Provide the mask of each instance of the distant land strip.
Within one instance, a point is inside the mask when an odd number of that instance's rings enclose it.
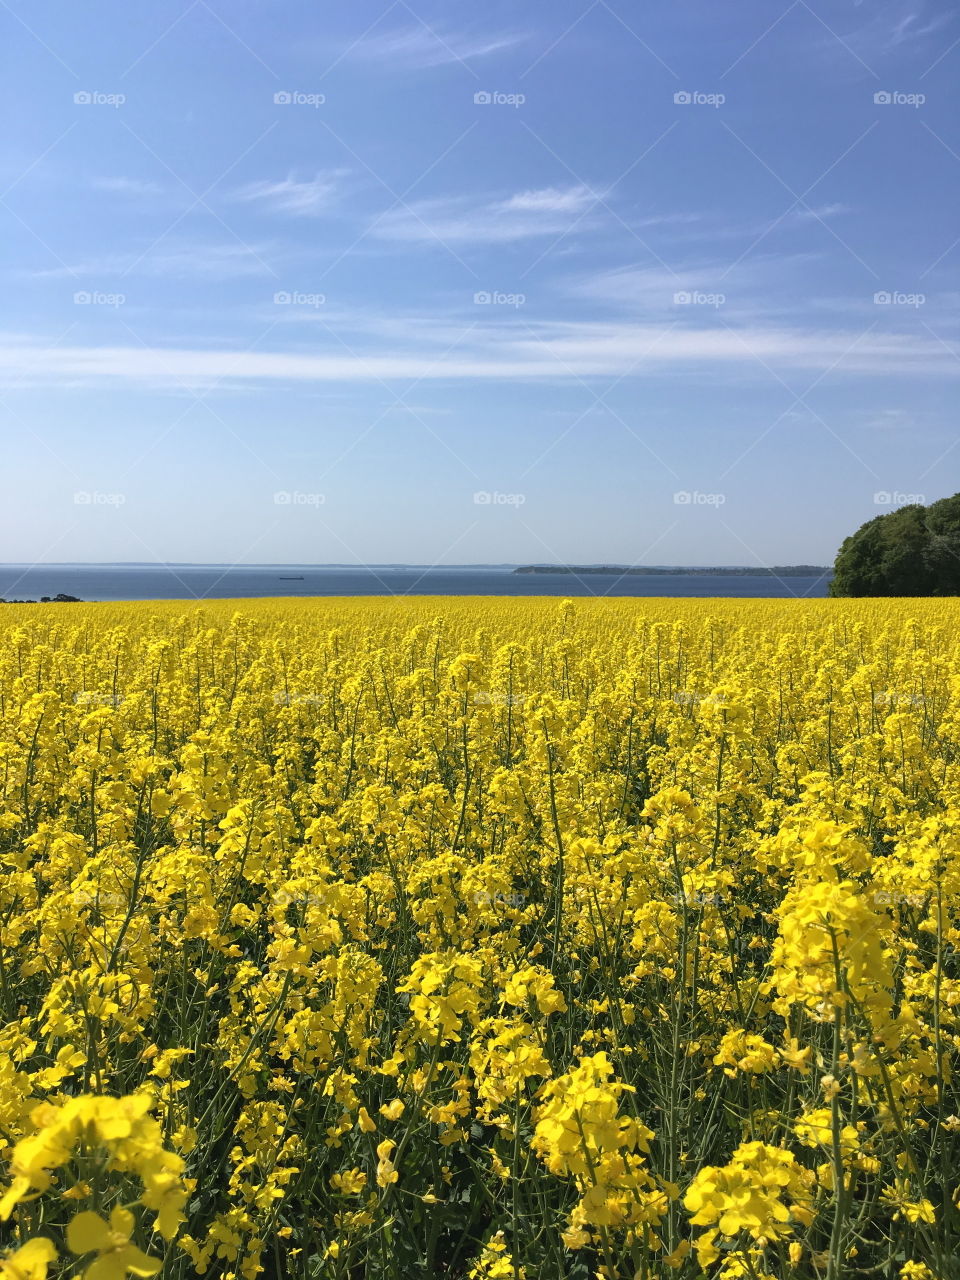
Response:
[[[639,576],[674,576],[678,575],[752,577],[816,577],[834,572],[830,567],[807,565],[761,567],[728,566],[722,567],[695,567],[691,566],[673,567],[647,566],[586,566],[535,565],[518,567],[512,571],[516,574],[551,574]]]

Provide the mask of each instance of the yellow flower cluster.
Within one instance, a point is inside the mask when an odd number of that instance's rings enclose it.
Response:
[[[2,607],[0,620],[0,1280],[167,1279],[395,1280],[404,1275],[469,1280],[656,1280],[838,1280],[849,1275],[954,1280],[960,1244],[960,662],[960,606],[946,602],[394,599]]]
[[[716,1242],[718,1235],[735,1238],[745,1231],[753,1241],[764,1244],[777,1241],[791,1233],[791,1219],[809,1226],[813,1218],[809,1192],[815,1176],[800,1165],[789,1151],[755,1141],[740,1144],[727,1164],[720,1168],[707,1166],[698,1172],[683,1200],[695,1225],[707,1225],[711,1228],[697,1239],[696,1246],[701,1266],[706,1268],[721,1255]]]
[[[128,1097],[78,1096],[58,1104],[42,1103],[30,1113],[30,1133],[15,1145],[11,1159],[12,1182],[0,1201],[0,1220],[8,1220],[18,1203],[35,1200],[55,1182],[54,1171],[76,1164],[99,1165],[106,1182],[116,1181],[110,1175],[134,1174],[143,1185],[138,1203],[155,1212],[155,1229],[165,1240],[172,1240],[183,1218],[182,1210],[190,1184],[183,1179],[184,1160],[164,1147],[160,1124],[148,1114],[152,1099],[144,1093]],[[76,1214],[65,1227],[68,1247],[76,1255],[97,1254],[84,1273],[85,1280],[111,1280],[128,1274],[153,1275],[161,1266],[131,1242],[136,1218],[126,1207],[114,1206],[108,1222],[91,1209]],[[4,1263],[14,1278],[19,1267],[44,1275],[58,1255],[52,1240],[37,1236]],[[75,1198],[85,1198],[89,1189],[83,1182],[74,1184]]]

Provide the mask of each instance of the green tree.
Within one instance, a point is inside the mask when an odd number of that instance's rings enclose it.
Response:
[[[960,595],[960,493],[925,507],[918,504],[911,504],[872,519],[844,541],[837,556],[829,593],[833,596],[935,596]]]
[[[926,508],[926,522],[930,539],[927,556],[938,587],[932,594],[943,595],[960,595],[960,493],[934,503]]]

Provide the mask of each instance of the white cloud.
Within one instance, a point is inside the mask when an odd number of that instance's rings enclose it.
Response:
[[[0,345],[0,381],[145,387],[170,389],[273,382],[300,383],[366,383],[414,380],[546,380],[554,382],[592,377],[614,378],[703,369],[768,378],[757,362],[783,370],[832,371],[834,378],[852,374],[958,376],[960,362],[936,340],[910,334],[790,328],[786,326],[677,326],[659,323],[589,322],[562,324],[491,323],[472,329],[451,324],[445,346],[402,350],[404,324],[397,319],[397,340],[353,356],[332,336],[327,350],[282,351],[41,345],[12,341]]]
[[[723,269],[715,263],[706,263],[701,266],[683,266],[672,270],[667,267],[632,267],[609,271],[585,278],[574,284],[571,290],[575,295],[640,311],[672,311],[675,307],[674,296],[678,291],[721,290],[720,279]]]
[[[506,212],[519,212],[535,214],[574,213],[580,212],[586,205],[595,201],[599,197],[582,185],[566,189],[548,188],[519,193],[502,202],[500,207]]]
[[[817,220],[824,221],[830,218],[846,214],[852,212],[851,207],[841,203],[831,203],[820,206],[802,207],[793,211],[790,216],[799,221]]]
[[[222,279],[271,273],[266,256],[272,253],[272,246],[240,243],[214,244],[199,242],[171,243],[162,240],[155,249],[147,245],[124,253],[112,253],[62,266],[31,272],[32,278],[62,278],[111,279],[124,276]]]
[[[233,199],[246,203],[258,204],[273,212],[295,216],[315,216],[327,211],[334,203],[340,192],[344,170],[333,170],[310,179],[301,180],[292,175],[282,180],[264,180],[248,184],[233,192]]]
[[[864,414],[858,419],[854,418],[854,425],[873,431],[902,430],[914,430],[918,427],[921,416],[917,411],[898,408],[884,408],[871,413]]]
[[[731,267],[730,261],[706,259],[677,263],[673,266],[634,266],[606,271],[576,279],[568,287],[572,295],[647,316],[670,316],[674,321],[697,324],[703,319],[698,306],[678,304],[676,295],[722,295],[723,318],[729,320],[733,314],[742,322],[748,315],[767,324],[784,313],[796,317],[798,288],[802,288],[805,306],[808,300],[805,278],[813,258],[807,253],[764,255],[758,254]]]
[[[583,184],[564,188],[546,188],[522,192],[501,200],[473,201],[466,197],[420,201],[391,210],[374,225],[373,233],[380,238],[412,242],[485,243],[507,243],[540,236],[561,235],[577,223],[579,228],[589,225],[588,211],[605,193],[592,191]]]
[[[134,198],[154,198],[163,194],[163,189],[161,185],[155,182],[126,177],[111,177],[95,178],[92,183],[93,188],[109,193]]]
[[[926,38],[940,30],[951,21],[951,14],[939,14],[925,22],[923,15],[923,5],[915,8],[911,6],[894,22],[889,33],[887,48],[894,49],[906,43]]]
[[[871,16],[858,27],[845,31],[840,28],[822,33],[818,39],[820,47],[835,56],[842,54],[844,46],[869,63],[913,46],[934,45],[930,39],[954,20],[954,15],[948,12],[928,16],[924,0],[890,0],[877,6],[871,5]]]
[[[527,38],[524,34],[505,33],[498,36],[474,36],[467,33],[446,32],[421,25],[397,28],[364,39],[356,43],[349,52],[351,56],[386,65],[388,69],[405,70],[421,70],[487,56],[515,46]]]

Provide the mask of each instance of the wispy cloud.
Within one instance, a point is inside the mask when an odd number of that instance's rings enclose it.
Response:
[[[164,189],[160,184],[155,182],[121,176],[94,178],[91,184],[94,189],[119,196],[144,199],[152,199],[162,196]]]
[[[579,221],[581,228],[589,225],[586,214],[604,193],[592,191],[583,184],[564,188],[546,188],[521,192],[500,200],[475,201],[467,197],[421,201],[392,210],[375,224],[373,232],[379,238],[414,242],[481,243],[507,243],[535,237],[563,234]]]
[[[887,45],[888,49],[894,49],[913,41],[922,40],[940,30],[951,21],[951,14],[939,14],[929,18],[925,18],[922,6],[912,6],[902,13],[894,23],[888,37]]]
[[[377,63],[396,70],[422,70],[483,57],[511,48],[525,40],[527,36],[520,33],[505,33],[495,36],[446,31],[421,25],[395,28],[379,34],[369,36],[355,44],[350,51],[351,57]]]
[[[788,195],[781,203],[772,205],[768,218],[733,216],[723,210],[711,209],[695,212],[669,212],[636,217],[626,207],[618,209],[621,228],[627,228],[647,240],[673,245],[717,245],[723,242],[739,242],[746,245],[770,236],[787,237],[803,231],[806,240],[811,229],[816,233],[818,225],[855,212],[853,207],[836,202],[807,208],[801,206],[785,211],[790,199]],[[604,227],[613,225],[608,221]]]
[[[901,408],[886,408],[862,414],[858,417],[854,417],[853,425],[873,431],[888,431],[892,430],[901,431],[916,430],[920,420],[924,415],[914,410],[909,411]]]
[[[785,371],[831,371],[834,378],[855,375],[900,375],[957,377],[960,363],[942,344],[923,335],[755,325],[734,327],[704,323],[676,327],[660,323],[606,322],[528,324],[517,321],[507,324],[487,324],[468,331],[452,324],[445,348],[402,349],[401,340],[353,355],[331,336],[327,350],[240,350],[201,348],[50,346],[17,340],[0,342],[0,382],[30,383],[71,385],[136,386],[152,389],[269,384],[377,384],[395,381],[547,381],[557,383],[588,378],[649,377],[688,369],[769,378],[759,364]]]
[[[877,6],[872,5],[869,19],[847,30],[838,27],[834,18],[830,18],[831,30],[823,33],[819,42],[822,48],[831,54],[840,55],[844,45],[869,64],[913,46],[922,46],[954,20],[955,15],[949,12],[929,13],[924,0],[890,0]]]
[[[248,184],[234,191],[232,199],[245,203],[255,204],[271,212],[300,217],[318,215],[328,211],[336,201],[342,190],[342,181],[346,170],[332,170],[308,179],[299,179],[292,174],[281,180],[262,180]]]
[[[820,206],[802,207],[792,211],[790,217],[797,221],[823,221],[852,212],[851,207],[837,202]]]
[[[713,297],[718,317],[727,322],[742,322],[749,317],[768,323],[787,314],[796,317],[798,288],[804,280],[816,255],[798,253],[756,256],[740,263],[731,271],[729,261],[709,257],[676,262],[674,266],[630,266],[581,276],[568,282],[567,290],[572,296],[646,317],[670,317],[674,322],[697,325],[704,314],[697,303],[706,295]],[[809,303],[808,288],[801,286],[807,320],[814,309]]]
[[[155,249],[146,246],[123,253],[107,254],[62,266],[30,272],[34,279],[82,277],[92,279],[110,279],[128,274],[145,277],[161,277],[222,279],[270,273],[265,260],[272,251],[272,246],[235,243],[183,242],[169,245],[164,242]]]

